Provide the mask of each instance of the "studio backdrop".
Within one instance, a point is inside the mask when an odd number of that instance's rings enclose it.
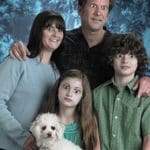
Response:
[[[8,51],[13,42],[21,40],[26,44],[28,41],[29,32],[31,27],[32,22],[35,16],[40,12],[44,10],[48,10],[48,9],[57,11],[61,13],[65,20],[67,29],[68,30],[75,28],[80,26],[80,19],[77,12],[77,0],[0,0],[0,62],[2,62],[4,58],[8,55]],[[133,31],[138,33],[143,37],[145,47],[149,56],[150,56],[150,0],[116,0],[115,5],[110,14],[106,25],[108,29],[112,32],[122,33],[131,32]]]

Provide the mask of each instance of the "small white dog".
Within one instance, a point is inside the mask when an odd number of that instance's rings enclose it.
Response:
[[[35,138],[36,139],[36,143],[39,149],[40,150],[81,150],[81,148],[70,141],[64,138],[63,136],[64,130],[64,126],[60,121],[57,115],[55,114],[49,113],[46,113],[38,115],[34,122],[32,124],[30,130]]]

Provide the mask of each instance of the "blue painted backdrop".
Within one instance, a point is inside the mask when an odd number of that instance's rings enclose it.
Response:
[[[80,19],[78,15],[76,10],[77,6],[77,0],[0,0],[0,63],[4,57],[8,55],[8,50],[11,44],[16,41],[21,40],[25,43],[27,43],[29,33],[32,22],[34,18],[40,11],[48,9],[52,9],[57,11],[61,13],[66,21],[67,30],[80,26]],[[124,32],[135,31],[141,34],[144,40],[144,43],[149,56],[150,56],[150,0],[116,0],[115,6],[110,14],[107,24],[108,29],[113,32],[124,33]]]

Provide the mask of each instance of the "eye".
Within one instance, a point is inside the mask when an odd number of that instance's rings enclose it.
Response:
[[[117,53],[116,58],[122,58],[122,54],[118,54]]]
[[[45,130],[46,128],[46,126],[44,126],[40,129]]]
[[[106,11],[108,10],[108,6],[104,5],[102,5],[101,4],[100,9]]]
[[[48,26],[47,29],[48,31],[52,31],[52,26]]]
[[[63,32],[63,28],[61,27],[57,27],[58,32]]]
[[[51,129],[54,130],[55,130],[55,126],[51,126]]]
[[[123,56],[120,54],[117,56],[120,58]]]
[[[75,89],[74,92],[76,94],[80,94],[81,92],[81,90]]]
[[[89,8],[96,8],[97,7],[96,4],[92,3],[88,5],[91,7]]]
[[[63,84],[63,88],[65,89],[69,89],[69,85]]]
[[[135,56],[131,54],[130,57],[131,58],[135,58]]]

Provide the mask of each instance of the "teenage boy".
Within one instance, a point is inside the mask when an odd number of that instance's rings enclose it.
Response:
[[[110,57],[110,63],[112,66],[114,71],[114,75],[112,79],[97,87],[94,91],[94,104],[98,117],[99,128],[100,132],[101,146],[102,150],[150,150],[150,97],[144,97],[138,98],[133,88],[134,84],[138,81],[139,77],[143,75],[147,68],[148,64],[148,60],[142,41],[138,35],[133,33],[128,34],[120,35],[114,41],[113,48],[112,46]]]

